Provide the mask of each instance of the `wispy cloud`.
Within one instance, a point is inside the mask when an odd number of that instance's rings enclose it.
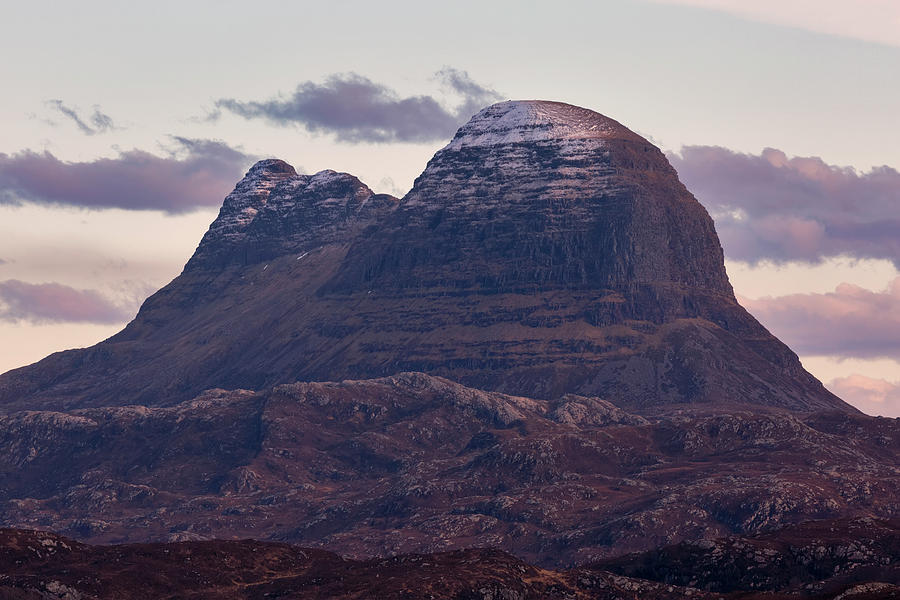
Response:
[[[131,318],[135,312],[133,307],[125,307],[113,302],[95,290],[76,289],[68,286],[56,283],[33,284],[13,279],[0,281],[0,321],[14,322],[25,321],[35,323],[80,322],[85,323],[108,324],[124,322]]]
[[[835,379],[828,383],[827,387],[833,392],[866,413],[874,416],[900,417],[900,382],[893,382],[886,380],[867,377],[858,374],[848,376]]]
[[[174,147],[163,157],[140,150],[123,151],[116,157],[74,163],[62,161],[49,152],[40,153],[27,151],[12,155],[0,154],[0,203],[15,204],[23,202],[80,207],[93,209],[116,208],[135,210],[159,210],[171,213],[182,213],[206,206],[218,206],[254,158],[220,141],[173,137]]]
[[[86,116],[82,117],[78,110],[72,107],[65,105],[60,99],[48,100],[48,105],[75,123],[78,128],[85,134],[90,136],[118,129],[110,116],[102,112],[99,106],[95,105],[93,108],[93,112]]]
[[[799,261],[816,263],[826,258],[843,255],[858,258],[889,259],[900,268],[900,172],[885,165],[862,174],[851,168],[830,165],[815,157],[788,158],[782,151],[770,148],[757,155],[741,154],[721,147],[688,146],[670,158],[684,183],[712,213],[726,253],[732,259],[755,263],[762,260],[778,262]]]
[[[832,292],[824,294],[795,294],[773,298],[741,299],[741,303],[769,329],[801,355],[825,355],[869,359],[882,357],[900,359],[900,278],[896,278],[884,292],[875,292],[850,284],[841,284]]]
[[[280,126],[300,125],[311,132],[332,133],[339,141],[352,143],[367,142],[424,142],[449,139],[459,126],[481,108],[502,98],[496,91],[473,81],[466,72],[446,67],[436,75],[451,93],[462,100],[455,109],[446,108],[436,97],[428,95],[402,97],[390,88],[355,73],[332,75],[322,83],[309,81],[299,84],[291,95],[262,101],[241,101],[229,98],[219,100],[210,119],[218,119],[224,110],[251,120],[258,118]]]

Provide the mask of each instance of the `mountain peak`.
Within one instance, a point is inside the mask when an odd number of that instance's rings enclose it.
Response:
[[[211,226],[185,269],[218,269],[235,262],[245,264],[271,259],[280,255],[305,252],[368,222],[381,212],[392,210],[397,199],[375,193],[354,175],[328,169],[310,175],[298,174],[290,164],[278,159],[266,159],[256,163],[226,198],[218,216]]]
[[[309,176],[307,186],[315,188],[334,185],[350,185],[355,187],[364,188],[371,193],[368,187],[360,181],[357,177],[345,172],[338,172],[330,169],[326,169]]]
[[[554,139],[576,139],[591,140],[617,139],[644,140],[616,121],[592,110],[560,102],[536,100],[517,100],[497,103],[482,110],[461,127],[446,149],[457,149],[474,146],[489,146],[529,142],[537,142]]]
[[[248,175],[259,175],[263,174],[271,176],[278,176],[279,175],[288,177],[297,175],[296,171],[292,165],[280,159],[271,158],[258,161],[249,170]]]

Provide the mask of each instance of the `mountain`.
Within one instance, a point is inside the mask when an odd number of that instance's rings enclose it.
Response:
[[[124,405],[173,406],[211,388],[264,390],[281,383],[377,378],[411,370],[441,376],[477,388],[549,401],[571,394],[603,398],[621,408],[648,416],[682,410],[727,411],[738,407],[806,413],[821,410],[855,412],[804,370],[796,356],[737,303],[725,272],[722,251],[709,215],[680,182],[661,151],[612,119],[589,110],[557,102],[517,101],[493,105],[475,115],[429,163],[403,200],[376,194],[350,174],[324,171],[308,177],[278,159],[258,162],[232,192],[181,275],[145,301],[137,316],[122,332],[91,348],[57,353],[37,363],[0,376],[0,411],[57,410]]]
[[[467,582],[493,576],[468,565],[481,560],[503,573],[532,573],[532,593],[602,596],[588,580],[643,597],[682,597],[695,584],[722,594],[735,590],[815,590],[874,582],[896,537],[896,525],[878,525],[881,537],[865,547],[850,544],[871,523],[900,515],[900,420],[866,417],[826,391],[788,350],[737,303],[725,272],[722,252],[709,215],[683,186],[659,149],[621,125],[595,112],[557,102],[503,102],[480,111],[430,162],[404,199],[376,194],[351,174],[326,171],[303,176],[281,160],[261,160],[237,185],[180,275],[146,301],[126,329],[92,348],[63,352],[0,376],[0,526],[58,531],[90,543],[158,542],[175,546],[110,550],[80,549],[72,568],[89,561],[103,575],[107,553],[183,575],[181,569],[139,558],[189,547],[177,543],[249,536],[316,547],[364,561],[342,566],[330,555],[251,543],[248,550],[291,562],[306,585],[367,585],[398,568],[371,558],[424,552]],[[211,541],[204,547],[225,564],[239,564],[249,546]],[[517,598],[528,590],[484,585],[488,593],[455,587],[459,598]],[[271,582],[256,562],[242,572],[274,595],[288,579]],[[540,571],[592,564],[616,577]],[[842,577],[856,554],[874,559],[854,579]],[[304,579],[310,556],[318,557],[320,578]],[[519,559],[484,550],[453,551],[498,546]],[[393,578],[402,587],[426,580]]]

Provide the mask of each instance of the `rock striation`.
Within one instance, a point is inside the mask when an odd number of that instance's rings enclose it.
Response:
[[[451,142],[434,156],[398,209],[375,236],[357,244],[335,286],[338,290],[372,286],[388,289],[442,288],[490,293],[518,292],[543,293],[553,289],[626,291],[640,285],[689,286],[709,294],[732,295],[723,267],[723,256],[709,215],[677,181],[677,175],[659,150],[615,121],[587,109],[554,102],[506,102],[486,108],[460,129]],[[659,306],[638,306],[647,310],[632,317],[655,319]]]
[[[182,274],[146,301],[135,319],[122,332],[91,348],[57,353],[35,364],[0,376],[0,411],[137,404],[166,405],[187,401],[208,387],[263,389],[282,383],[383,377],[404,371],[422,371],[482,389],[551,400],[570,394],[603,398],[619,407],[646,415],[683,410],[730,410],[735,407],[806,412],[829,409],[854,412],[803,369],[795,354],[768,332],[737,303],[725,273],[722,251],[709,215],[680,182],[662,153],[646,140],[611,119],[590,110],[556,102],[518,101],[495,104],[476,114],[431,161],[403,200],[375,194],[353,176],[329,171],[303,176],[281,160],[257,162],[227,200]]]

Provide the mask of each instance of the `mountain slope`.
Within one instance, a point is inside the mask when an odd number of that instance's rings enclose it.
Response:
[[[440,375],[478,388],[549,399],[572,393],[601,397],[644,415],[700,406],[705,411],[744,406],[793,411],[854,410],[830,393],[802,368],[796,356],[736,302],[724,269],[722,252],[709,215],[684,187],[659,149],[618,123],[590,110],[553,102],[521,101],[496,104],[481,111],[432,159],[403,200],[374,194],[353,176],[326,171],[309,177],[274,159],[256,164],[230,196],[181,275],[146,301],[135,319],[122,332],[91,348],[60,353],[0,377],[0,410],[50,409],[127,404],[167,405],[183,401],[210,387],[261,389],[280,383],[372,378],[411,370]]]

